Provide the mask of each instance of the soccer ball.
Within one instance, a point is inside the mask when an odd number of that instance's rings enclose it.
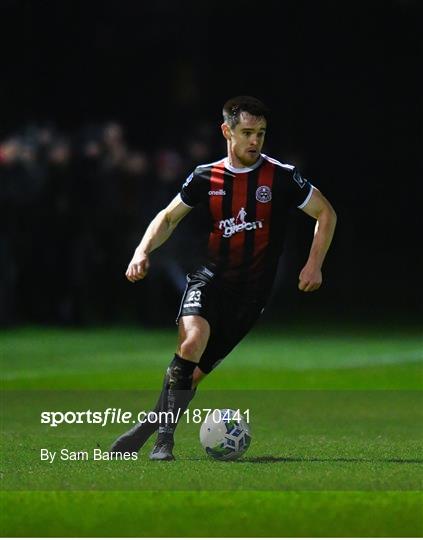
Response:
[[[236,460],[249,448],[251,441],[251,432],[248,424],[238,410],[224,409],[214,409],[208,416],[201,426],[200,431],[200,441],[207,454],[211,457],[218,460]]]

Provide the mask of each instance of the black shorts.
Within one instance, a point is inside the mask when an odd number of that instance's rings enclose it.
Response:
[[[187,276],[187,284],[176,321],[177,325],[181,316],[198,315],[207,320],[210,326],[210,338],[198,365],[203,372],[210,373],[248,333],[257,321],[264,309],[264,300],[247,300],[224,286],[207,268],[203,268]]]

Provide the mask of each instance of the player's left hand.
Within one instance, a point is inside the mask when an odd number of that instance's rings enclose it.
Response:
[[[300,273],[299,278],[299,282],[298,287],[300,291],[307,292],[311,292],[319,289],[322,283],[322,273],[320,268],[313,267],[306,265]]]

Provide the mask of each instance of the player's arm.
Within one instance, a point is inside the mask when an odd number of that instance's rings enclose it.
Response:
[[[159,212],[149,225],[129,264],[126,272],[126,276],[129,281],[135,282],[145,277],[149,268],[149,254],[165,242],[170,236],[180,221],[190,212],[191,208],[182,202],[180,195],[177,195],[166,208]]]
[[[329,201],[323,196],[319,190],[313,187],[313,191],[309,200],[302,210],[310,216],[316,219],[316,225],[314,233],[314,237],[307,262],[301,271],[299,277],[299,290],[306,292],[310,292],[318,289],[322,282],[322,275],[321,268],[326,255],[332,241],[336,224],[337,218],[335,211]]]

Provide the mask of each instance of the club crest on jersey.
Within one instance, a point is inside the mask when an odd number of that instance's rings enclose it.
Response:
[[[267,203],[271,201],[272,197],[272,193],[270,187],[266,185],[262,185],[257,188],[256,193],[256,200],[259,202],[263,203]]]
[[[234,217],[227,219],[221,220],[219,223],[219,229],[224,230],[223,237],[228,238],[239,232],[244,231],[254,230],[258,228],[261,229],[263,226],[263,220],[258,220],[254,222],[250,222],[246,221],[247,211],[246,213],[245,208],[242,207],[235,218]]]

